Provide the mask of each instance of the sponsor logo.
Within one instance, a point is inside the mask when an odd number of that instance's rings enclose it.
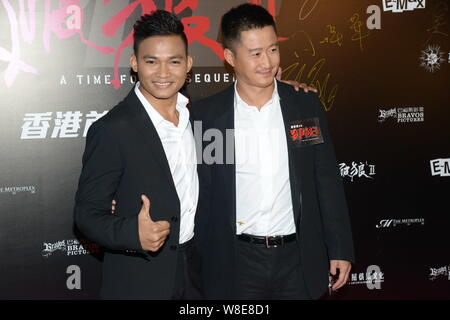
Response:
[[[440,46],[436,45],[429,45],[426,49],[421,51],[420,62],[420,66],[424,68],[427,71],[433,73],[438,70],[440,69],[442,63],[445,63],[446,61],[444,57],[445,53],[444,52],[440,50]],[[449,54],[449,63],[450,61],[450,52]]]
[[[32,194],[33,194],[37,191],[36,190],[35,186],[10,186],[6,187],[0,187],[0,194],[3,193],[11,193],[12,195],[16,195],[17,193],[28,192]]]
[[[366,285],[369,290],[377,289],[381,289],[381,285],[384,281],[384,274],[381,270],[380,266],[376,265],[371,265],[366,268],[366,272],[359,272],[351,273],[348,285],[362,285],[362,284]]]
[[[438,159],[430,160],[431,174],[433,176],[437,176],[446,177],[450,176],[450,158],[447,158],[443,159],[442,158]]]
[[[409,226],[413,224],[419,224],[424,225],[425,223],[425,219],[423,218],[404,218],[402,219],[382,219],[376,226],[376,228],[386,228],[395,227],[398,225],[405,225]]]
[[[86,137],[89,127],[97,120],[104,116],[108,111],[99,112],[95,111],[91,111],[83,115],[82,111],[68,111],[64,112],[57,112],[31,113],[26,113],[23,119],[24,123],[21,128],[22,130],[20,139],[46,139],[50,134],[50,138],[77,138],[80,134],[81,125],[84,121],[84,128],[82,136]]]
[[[396,119],[398,123],[424,122],[424,107],[404,107],[402,108],[381,109],[379,110],[378,121],[380,123],[385,122],[388,118]]]
[[[434,281],[438,278],[443,277],[448,279],[446,280],[450,280],[450,266],[442,266],[444,267],[434,268],[428,268],[430,269],[429,280]]]
[[[396,13],[400,13],[406,11],[411,11],[417,9],[425,9],[426,5],[426,1],[424,0],[383,0],[383,11],[388,12],[386,11],[390,11]]]
[[[63,240],[52,243],[43,242],[43,249],[41,253],[42,257],[48,258],[52,255],[57,251],[63,252],[68,256],[73,256],[93,254],[100,252],[100,246],[86,239],[77,240],[79,239],[70,239],[68,240]]]

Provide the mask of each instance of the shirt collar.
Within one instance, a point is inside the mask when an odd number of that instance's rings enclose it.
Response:
[[[237,90],[237,84],[238,80],[236,80],[234,84],[235,102],[235,107],[241,106],[246,107],[254,107],[247,104],[240,96]],[[271,99],[263,106],[270,105],[273,103],[273,102],[281,100],[278,93],[277,82],[274,77],[274,88],[273,93]]]
[[[162,116],[150,103],[144,96],[140,90],[140,82],[138,81],[135,86],[134,91],[137,96],[150,117],[155,127],[156,127],[162,122],[167,121]],[[189,112],[186,106],[190,100],[182,94],[178,92],[176,107],[180,115],[179,123],[179,127],[184,126],[185,122],[186,114],[187,112],[187,119],[189,119]]]

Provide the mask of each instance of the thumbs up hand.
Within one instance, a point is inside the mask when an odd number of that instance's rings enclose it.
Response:
[[[149,251],[155,252],[159,250],[164,243],[166,239],[170,232],[170,225],[168,221],[152,221],[150,213],[150,201],[145,195],[141,195],[142,205],[138,217],[139,233],[139,237],[141,245],[144,250]]]

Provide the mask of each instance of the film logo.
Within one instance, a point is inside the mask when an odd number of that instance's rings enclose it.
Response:
[[[100,246],[86,239],[77,240],[79,239],[71,239],[67,240],[63,240],[52,243],[43,242],[44,247],[41,253],[43,257],[47,258],[57,251],[65,252],[67,256],[72,256],[94,254],[100,252]]]
[[[310,118],[291,122],[289,126],[289,135],[290,139],[294,146],[298,147],[310,145],[319,144],[324,142],[318,118]]]

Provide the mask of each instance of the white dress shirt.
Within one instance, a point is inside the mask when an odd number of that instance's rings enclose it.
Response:
[[[285,129],[278,94],[276,81],[272,98],[260,110],[255,106],[250,106],[242,100],[237,91],[235,82],[235,99],[234,103],[236,175],[236,219],[237,234],[245,233],[257,236],[269,236],[293,234],[296,230],[294,220],[289,173],[288,153]]]
[[[197,171],[197,164],[194,138],[193,133],[189,119],[189,111],[186,106],[188,102],[187,98],[179,93],[177,98],[176,109],[179,113],[179,122],[177,127],[171,122],[164,119],[161,115],[148,101],[139,90],[140,82],[136,82],[135,93],[143,105],[156,129],[163,146],[165,153],[180,202],[180,228],[179,243],[181,244],[190,240],[194,235],[194,221],[198,199],[199,191],[199,185]],[[150,201],[158,201],[158,199],[150,199]]]

